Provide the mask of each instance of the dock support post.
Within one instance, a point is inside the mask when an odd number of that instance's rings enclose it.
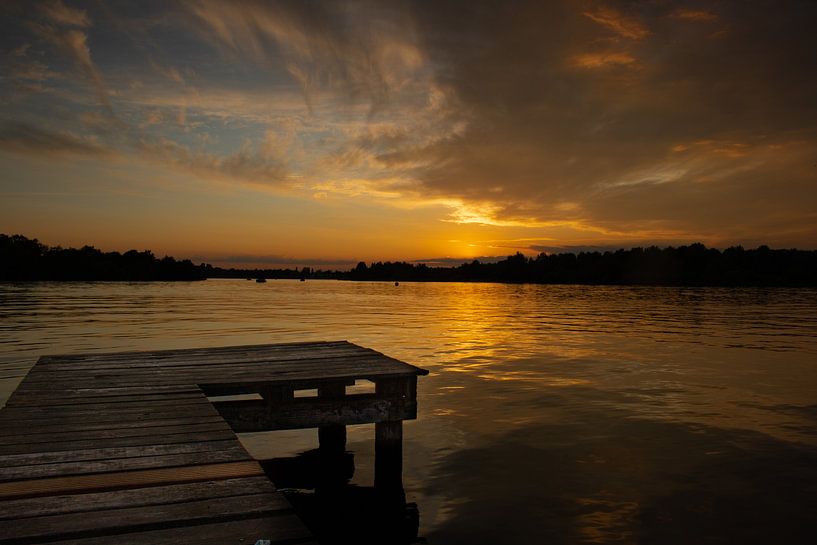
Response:
[[[405,496],[402,483],[402,445],[403,433],[401,420],[389,421],[375,423],[375,487],[379,494],[386,500],[393,499],[399,502],[405,502]],[[411,386],[410,382],[403,379],[376,381],[376,395],[387,397],[403,397],[408,395]]]
[[[318,430],[319,443],[319,447],[322,452],[329,453],[344,453],[346,445],[346,426],[341,424],[320,426]],[[345,383],[329,383],[318,388],[318,398],[330,398],[337,399],[345,396]]]
[[[402,487],[402,422],[397,420],[392,422],[375,423],[375,487],[381,489],[396,487]]]

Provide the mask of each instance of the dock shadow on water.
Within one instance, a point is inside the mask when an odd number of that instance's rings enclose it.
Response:
[[[378,467],[382,474],[377,474],[374,486],[362,486],[351,483],[355,470],[355,452],[338,449],[317,448],[300,453],[296,456],[264,460],[260,462],[266,474],[285,494],[299,516],[322,544],[369,543],[409,544],[418,542],[419,512],[417,503],[407,503],[405,493],[399,473],[388,475],[389,468]]]

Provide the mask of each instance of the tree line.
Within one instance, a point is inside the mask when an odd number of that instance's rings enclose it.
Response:
[[[13,281],[43,280],[74,281],[116,280],[123,281],[180,280],[202,280],[206,277],[201,267],[195,265],[189,260],[178,261],[172,257],[157,258],[152,252],[131,250],[124,253],[114,252],[103,252],[91,246],[76,248],[50,247],[41,243],[36,239],[29,239],[21,235],[10,235],[0,234],[0,280]]]
[[[532,258],[519,253],[495,262],[474,261],[456,266],[447,267],[405,262],[361,262],[349,271],[317,270],[309,267],[289,269],[244,269],[216,267],[205,263],[196,266],[189,260],[178,261],[171,257],[157,258],[149,251],[103,252],[90,246],[78,249],[50,247],[20,235],[0,235],[0,280],[195,280],[209,278],[328,279],[363,281],[448,281],[566,284],[723,286],[817,286],[817,250],[772,249],[764,245],[752,250],[737,246],[721,250],[706,247],[700,243],[675,247],[638,247],[627,250],[548,254],[543,252]]]
[[[817,252],[792,249],[772,250],[767,245],[748,250],[738,246],[720,250],[696,243],[686,246],[661,248],[657,247],[622,249],[616,251],[545,254],[529,257],[519,253],[493,263],[474,261],[454,267],[431,267],[406,263],[360,263],[344,277],[355,280],[478,281],[487,282],[563,284],[642,285],[729,286],[817,286]]]

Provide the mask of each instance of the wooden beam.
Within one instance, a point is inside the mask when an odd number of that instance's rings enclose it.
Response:
[[[292,391],[297,390],[319,388],[322,384],[329,383],[337,383],[338,379],[317,379],[282,381],[255,381],[212,383],[207,383],[199,384],[199,387],[204,394],[209,397],[250,394],[257,393],[263,396],[265,392],[275,389],[283,389]],[[342,382],[347,386],[351,386],[355,384],[355,379],[344,379]]]
[[[296,398],[290,403],[279,405],[272,409],[265,401],[239,401],[213,402],[214,407],[235,432],[240,433],[316,427],[335,424],[347,425],[416,419],[416,401],[402,398],[384,398],[369,394],[361,394],[335,399],[309,398]]]

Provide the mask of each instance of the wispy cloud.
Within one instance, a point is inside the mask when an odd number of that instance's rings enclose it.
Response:
[[[701,22],[712,22],[718,20],[718,16],[713,12],[706,10],[683,8],[679,8],[671,13],[671,17],[677,19]]]
[[[54,132],[21,123],[8,123],[0,126],[0,150],[26,153],[44,157],[55,156],[89,156],[98,157],[115,155],[115,151],[93,139],[66,132]]]
[[[251,59],[258,65],[267,69],[279,70],[283,67],[302,88],[307,106],[312,110],[317,93],[325,89],[335,90],[350,98],[368,100],[372,112],[386,104],[393,94],[414,83],[425,62],[422,52],[412,40],[411,29],[405,27],[410,18],[381,17],[372,19],[366,12],[372,7],[364,3],[318,4],[249,2],[238,4],[201,0],[190,4],[192,11],[215,43],[233,55]],[[398,9],[384,6],[383,11]]]
[[[108,91],[101,74],[92,60],[86,30],[93,23],[85,11],[68,7],[59,0],[44,2],[39,5],[44,21],[40,22],[34,21],[30,22],[30,28],[38,35],[73,60],[75,65],[92,85],[99,103],[110,113],[112,113],[111,105],[108,95]]]
[[[354,259],[345,260],[341,259],[307,258],[302,258],[273,254],[215,255],[195,256],[190,259],[199,262],[217,263],[228,267],[232,266],[241,268],[290,267],[333,267],[344,266],[348,267],[357,263]]]
[[[80,27],[84,28],[91,26],[91,21],[85,10],[74,8],[67,6],[60,0],[49,0],[43,2],[39,5],[39,9],[48,20],[59,25]]]
[[[601,68],[611,66],[625,66],[634,64],[636,60],[633,56],[628,53],[620,52],[604,52],[602,53],[585,53],[577,55],[572,58],[572,62],[577,66],[583,68]]]
[[[273,157],[268,156],[249,145],[243,146],[240,150],[228,155],[220,155],[199,151],[194,151],[171,140],[162,138],[157,140],[146,139],[136,143],[136,147],[143,157],[151,161],[181,169],[206,179],[228,181],[237,181],[263,187],[275,187],[284,184],[289,180],[286,167]]]
[[[603,6],[591,11],[585,11],[584,15],[599,24],[622,37],[634,40],[640,40],[646,38],[650,33],[646,26],[637,19],[633,17],[625,15],[613,8]]]

